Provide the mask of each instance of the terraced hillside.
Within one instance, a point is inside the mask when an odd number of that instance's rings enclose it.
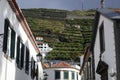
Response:
[[[90,43],[92,30],[93,22],[94,20],[90,18],[91,19],[86,18],[78,19],[69,18],[68,20],[66,17],[67,15],[61,18],[59,18],[59,17],[68,13],[67,11],[63,12],[63,10],[61,15],[59,15],[59,13],[60,11],[58,10],[55,16],[58,14],[58,16],[56,16],[60,19],[55,18],[53,14],[54,10],[51,12],[49,9],[49,14],[53,15],[48,18],[48,14],[46,18],[44,15],[44,18],[38,16],[40,10],[38,8],[38,12],[35,8],[35,13],[33,9],[32,8],[32,13],[29,12],[31,12],[30,8],[29,10],[23,10],[25,17],[26,17],[32,31],[35,37],[38,36],[42,36],[44,38],[44,42],[50,43],[49,44],[51,48],[52,46],[53,50],[53,51],[48,54],[46,58],[47,59],[57,59],[68,60],[72,60],[76,61],[79,57],[80,55],[84,53],[86,46]],[[35,16],[37,15],[38,17]]]

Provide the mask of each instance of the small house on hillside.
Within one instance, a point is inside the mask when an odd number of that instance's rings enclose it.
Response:
[[[43,58],[44,59],[47,54],[54,49],[50,47],[49,47],[48,43],[43,42],[43,37],[36,37],[37,44],[39,48],[41,54]]]
[[[36,42],[28,25],[24,16],[23,15],[16,2],[16,0],[0,0],[0,80],[42,80],[43,78],[43,70],[40,58],[41,58],[39,49]]]
[[[95,77],[95,80],[119,80],[120,78],[120,53],[119,55],[120,51],[120,43],[119,45],[120,37],[120,16],[119,12],[120,12],[119,10],[111,10],[113,11],[106,9],[101,9],[97,11],[96,10],[95,22],[92,38],[91,47],[91,51],[94,56],[94,60],[95,66],[94,65],[95,75],[94,73]]]

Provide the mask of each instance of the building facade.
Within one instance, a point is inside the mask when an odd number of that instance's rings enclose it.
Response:
[[[38,48],[34,38],[30,29],[24,17],[15,0],[0,0],[0,80],[42,80],[43,78],[43,70],[42,65],[40,60],[37,60],[37,55],[40,53],[39,48]]]
[[[76,66],[73,66],[67,63],[62,61],[63,62],[55,63],[57,64],[52,64],[52,65],[47,67],[43,70],[45,70],[45,74],[46,72],[48,76],[47,75],[47,80],[81,80],[81,76],[79,75],[79,71],[80,67]]]
[[[92,53],[90,51],[90,47],[87,47],[84,54],[82,62],[81,67],[79,74],[81,75],[81,80],[95,80],[94,77],[93,73],[94,74],[93,68],[94,64],[93,66]]]
[[[120,49],[119,44],[119,36],[120,28],[119,30],[120,24],[120,14],[115,11],[111,11],[107,9],[100,9],[102,10],[98,10],[96,13],[95,19],[95,23],[94,27],[92,40],[91,45],[91,51],[94,56],[94,64],[95,62],[94,66],[95,74],[94,73],[95,77],[95,80],[119,80],[120,78],[120,58],[119,53]]]

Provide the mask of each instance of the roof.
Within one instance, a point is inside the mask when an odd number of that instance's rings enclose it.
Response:
[[[116,13],[120,14],[120,9],[113,9],[112,11],[116,12]]]
[[[7,0],[12,9],[16,15],[17,18],[21,24],[23,28],[27,35],[34,47],[38,54],[40,52],[38,46],[37,48],[37,44],[30,29],[28,24],[23,14],[16,1],[17,0]]]
[[[53,65],[53,67],[60,67],[58,68],[65,67],[71,67],[71,65],[63,61],[61,62],[60,62],[56,64]]]
[[[61,62],[53,64],[45,63],[44,64],[44,68],[71,68],[72,66],[66,62],[62,61]]]
[[[96,11],[95,20],[93,30],[91,42],[91,46],[90,50],[93,51],[95,41],[96,37],[97,31],[99,20],[100,14],[101,14],[105,17],[114,21],[117,20],[119,20],[120,18],[120,14],[118,13],[120,13],[118,9],[117,11],[106,9],[100,9]]]
[[[100,9],[97,11],[101,14],[102,14],[107,17],[111,19],[120,19],[120,14],[116,13],[120,11],[118,10],[114,10],[104,9]],[[116,11],[116,12],[115,13],[115,11]]]
[[[43,66],[45,68],[49,68],[51,66],[47,63],[44,63]]]

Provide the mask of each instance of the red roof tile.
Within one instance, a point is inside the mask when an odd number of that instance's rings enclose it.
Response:
[[[120,15],[120,9],[115,9],[112,11],[119,13]]]
[[[53,65],[53,67],[71,67],[71,65],[63,61],[59,63]]]
[[[49,68],[50,67],[48,63],[44,63],[43,66],[45,68]]]

